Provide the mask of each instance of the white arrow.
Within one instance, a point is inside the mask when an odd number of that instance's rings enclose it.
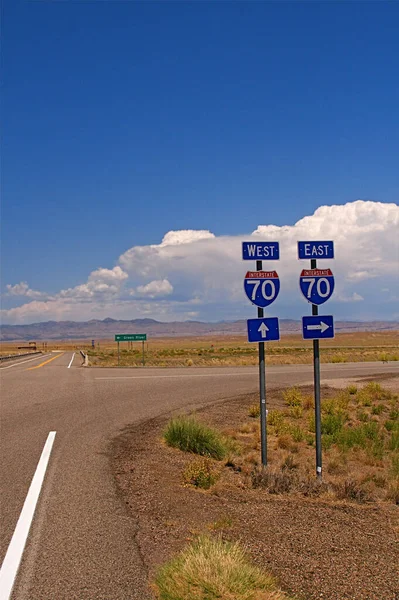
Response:
[[[325,323],[322,321],[317,325],[308,325],[307,328],[309,330],[321,330],[322,333],[324,333],[330,326]]]
[[[269,330],[269,329],[265,324],[263,321],[258,329],[261,333],[261,337],[264,338],[266,338],[266,335]]]

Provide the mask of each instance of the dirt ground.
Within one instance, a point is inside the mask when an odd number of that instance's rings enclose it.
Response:
[[[399,510],[397,506],[384,502],[361,505],[327,498],[314,499],[295,496],[273,496],[262,490],[249,489],[244,483],[242,473],[231,470],[228,479],[206,491],[183,486],[182,473],[191,456],[168,447],[161,441],[163,429],[167,420],[163,417],[126,429],[112,442],[110,454],[117,490],[129,513],[137,525],[136,541],[139,547],[151,581],[158,566],[180,551],[196,534],[204,532],[217,533],[230,540],[240,540],[256,564],[276,576],[282,588],[302,600],[328,599],[333,600],[399,600]],[[253,394],[223,401],[198,412],[200,419],[223,429],[236,426],[247,419],[248,406],[258,399]],[[269,408],[281,408],[281,394],[276,390],[268,395]],[[398,389],[398,378],[380,382],[392,389]],[[273,446],[269,458],[273,463]],[[324,388],[324,395],[330,392]]]

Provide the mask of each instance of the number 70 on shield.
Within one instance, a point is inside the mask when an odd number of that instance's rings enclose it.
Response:
[[[258,271],[252,272],[248,271],[244,280],[244,290],[249,300],[256,306],[263,308],[271,304],[277,297],[280,290],[280,281],[276,271]]]

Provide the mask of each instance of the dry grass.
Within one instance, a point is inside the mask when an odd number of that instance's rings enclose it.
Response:
[[[220,538],[213,538],[206,536],[201,536],[193,542],[176,557],[159,569],[155,579],[154,589],[159,600],[283,600],[288,598],[284,593],[278,590],[275,579],[252,564],[239,544],[224,541]]]
[[[185,367],[212,366],[248,366],[257,364],[257,345],[248,343],[243,336],[232,336],[226,335],[220,338],[205,336],[191,338],[150,338],[145,344],[146,366],[168,367],[179,366]],[[351,362],[399,360],[398,344],[399,340],[399,333],[395,331],[377,332],[338,333],[334,340],[323,340],[321,355],[321,362]],[[266,358],[267,364],[310,364],[312,360],[312,344],[304,340],[298,335],[282,335],[282,341],[267,344]],[[97,366],[117,366],[117,343],[111,340],[96,340],[94,351],[91,346],[91,339],[86,340],[48,341],[47,350],[61,350],[72,351],[81,349],[89,353],[91,364]],[[120,343],[120,366],[142,366],[142,343],[132,343],[129,348],[128,343]],[[12,353],[16,351],[19,342],[8,343],[2,342],[0,346],[0,353]],[[43,349],[43,342],[38,342],[38,349]]]
[[[314,408],[304,401],[305,396],[300,388],[290,388],[280,393],[284,409],[268,411],[268,428],[269,464],[267,469],[259,467],[260,436],[258,427],[254,427],[255,423],[242,422],[229,429],[229,435],[240,442],[242,449],[240,456],[231,451],[225,469],[240,472],[244,486],[263,488],[272,494],[298,494],[308,496],[318,496],[322,494],[342,500],[357,502],[385,501],[397,503],[399,499],[399,397],[373,381],[362,386],[352,387],[332,393],[322,399],[323,485],[316,485],[314,470]],[[217,486],[223,485],[223,469]]]

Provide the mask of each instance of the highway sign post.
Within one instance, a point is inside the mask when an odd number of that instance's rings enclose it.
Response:
[[[321,270],[317,268],[317,259],[334,259],[334,241],[298,241],[298,259],[310,259],[310,270],[303,270],[300,277],[300,288],[307,301],[312,304],[312,317],[303,317],[302,326],[304,339],[313,339],[314,385],[315,413],[316,453],[316,475],[318,479],[322,480],[321,417],[320,380],[320,358],[319,339],[334,337],[334,331],[333,316],[318,316],[318,306],[328,300],[334,291],[334,278],[330,269]]]
[[[261,455],[262,466],[267,466],[267,454],[266,389],[265,355],[265,341],[279,338],[278,318],[264,318],[264,308],[273,302],[277,297],[280,287],[279,277],[275,271],[263,272],[262,267],[262,260],[279,260],[279,242],[242,242],[242,260],[256,260],[256,271],[247,272],[244,281],[245,293],[250,301],[257,306],[258,319],[251,319],[247,322],[249,342],[258,342],[259,354],[259,372],[260,406]]]
[[[147,339],[147,334],[115,334],[115,341],[117,342],[118,352],[118,367],[120,364],[120,345],[119,347],[120,342],[127,342],[142,341],[142,363],[145,367],[145,347],[144,343]]]

